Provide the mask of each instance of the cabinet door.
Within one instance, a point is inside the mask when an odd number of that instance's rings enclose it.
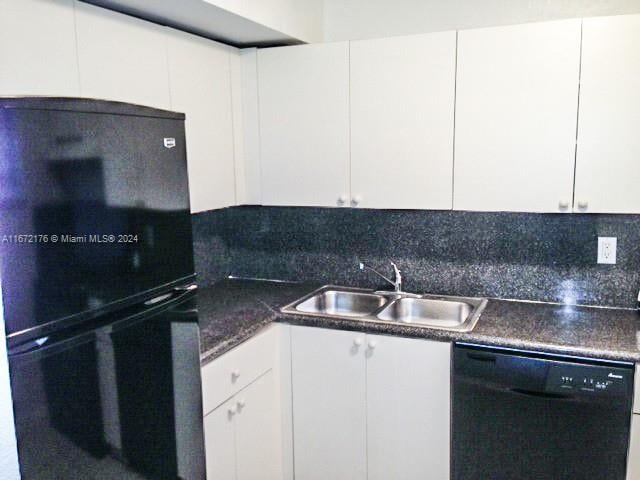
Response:
[[[581,20],[572,20],[463,31],[459,32],[457,77],[454,188],[454,209],[462,210],[553,212],[570,212],[572,202],[578,96]]]
[[[640,84],[640,15],[622,16],[584,19],[583,32],[582,60],[575,196],[575,210],[579,212],[608,213],[640,213],[640,136],[637,131],[640,120],[640,96],[637,89]]]
[[[368,480],[385,480],[393,478],[407,480],[417,479],[449,480],[450,410],[450,353],[451,347],[449,343],[384,336],[367,335],[367,418]]]
[[[354,206],[387,208],[452,209],[454,101],[456,45],[456,32],[444,32],[431,34],[352,42],[350,55],[351,81],[351,185]]]
[[[631,437],[630,441],[627,475],[627,480],[636,480],[640,478],[640,415],[634,415],[632,417],[631,432]]]
[[[640,415],[640,366],[637,366],[635,371],[634,388],[633,412]]]
[[[204,417],[204,426],[206,457],[206,464],[207,478],[218,480],[236,480],[236,456],[235,439],[234,418],[236,414],[236,401],[232,398]]]
[[[186,128],[190,194],[192,212],[197,212],[235,205],[234,139],[231,97],[230,62],[230,54],[237,54],[230,48],[205,39],[173,30],[167,29],[169,72],[172,109],[186,114]]]
[[[166,41],[162,27],[121,14],[80,2],[76,2],[76,21],[81,94],[85,97],[99,98],[126,102],[166,109],[170,109],[170,102],[166,53]]]
[[[235,396],[238,412],[236,419],[236,438],[237,480],[282,480],[282,445],[279,404],[278,400],[279,388],[275,380],[273,371],[272,369]]]
[[[366,414],[364,334],[305,327],[292,327],[292,380],[295,480],[364,480],[366,476]]]
[[[72,0],[0,0],[0,95],[42,95],[75,96],[79,95],[78,68],[76,54],[75,23]]]
[[[346,202],[349,191],[349,48],[347,42],[332,43],[265,49],[258,51],[259,98],[263,203],[267,205],[281,205],[338,206],[340,197]]]

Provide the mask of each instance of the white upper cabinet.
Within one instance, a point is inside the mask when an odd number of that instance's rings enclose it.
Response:
[[[454,208],[458,210],[556,212],[571,212],[573,185],[579,76],[581,20],[562,21],[463,31],[459,32],[458,43],[454,186]]]
[[[352,42],[350,59],[351,77],[351,171],[352,206],[380,208],[452,209],[453,146],[456,40],[456,32],[443,32],[431,34]]]
[[[74,13],[72,0],[0,0],[0,95],[32,95],[75,96],[79,95],[78,65],[77,60]]]
[[[582,61],[578,131],[578,138],[574,210],[578,212],[609,213],[640,213],[640,134],[638,130],[640,123],[640,14],[616,17],[584,18],[583,29]]]
[[[224,207],[235,204],[234,137],[231,89],[230,56],[238,54],[234,49],[182,32],[167,29],[168,47],[169,78],[171,98],[171,109],[187,114],[185,125],[187,140],[187,152],[192,213]]]
[[[349,188],[349,46],[347,42],[264,49],[258,52],[258,71],[263,205],[278,205],[335,206],[348,201]]]
[[[166,53],[166,36],[162,27],[85,3],[76,2],[76,21],[81,94],[85,97],[108,99],[167,109],[171,106],[169,90],[167,58]]]

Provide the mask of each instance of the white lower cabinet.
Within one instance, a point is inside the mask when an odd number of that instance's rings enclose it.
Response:
[[[629,451],[627,476],[627,480],[636,480],[640,479],[640,415],[633,414],[631,429],[631,435]]]
[[[367,335],[366,357],[367,425],[368,480],[412,479],[449,480],[450,422],[450,365],[451,343],[396,337]]]
[[[450,343],[304,327],[291,327],[291,343],[295,480],[336,479],[431,479],[449,479],[450,403]]]
[[[288,404],[281,399],[290,397],[288,368],[289,364],[289,326],[272,325],[252,338],[205,365],[202,370],[203,402],[207,478],[215,480],[290,480],[290,467],[284,468],[291,458],[290,443],[285,440],[291,437],[287,416],[283,410]]]
[[[280,418],[275,373],[271,370],[207,415],[204,420],[207,478],[218,480],[282,480]]]
[[[635,396],[633,404],[633,412],[631,425],[630,444],[628,454],[628,461],[627,480],[636,480],[640,479],[640,369],[638,364],[636,364],[635,379]]]
[[[207,478],[219,480],[236,480],[236,463],[235,430],[233,420],[233,416],[230,412],[235,408],[235,399],[232,398],[207,415],[204,420],[204,427],[206,452],[206,466]]]
[[[365,375],[365,334],[305,327],[291,327],[291,338],[293,418],[294,470],[296,480],[366,480],[366,398]]]
[[[269,371],[244,390],[236,395],[235,431],[236,447],[236,464],[237,480],[282,480],[280,418],[276,382],[273,371]]]

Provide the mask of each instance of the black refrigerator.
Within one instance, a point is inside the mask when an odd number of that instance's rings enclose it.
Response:
[[[0,279],[20,466],[23,479],[205,479],[198,325],[183,114],[126,104],[99,100],[25,97],[0,99]]]

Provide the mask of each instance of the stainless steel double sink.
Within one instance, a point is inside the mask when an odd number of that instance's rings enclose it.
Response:
[[[345,287],[325,286],[282,308],[283,313],[360,320],[375,322],[402,324],[430,328],[467,332],[473,329],[487,303],[486,299],[476,298],[412,294],[369,290]]]

